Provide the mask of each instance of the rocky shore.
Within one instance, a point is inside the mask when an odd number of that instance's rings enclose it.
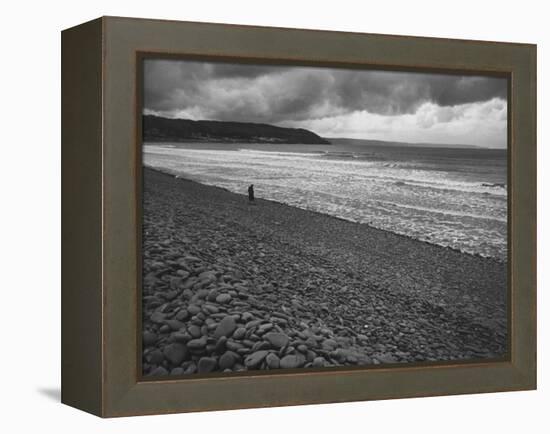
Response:
[[[250,206],[247,197],[144,168],[142,320],[143,375],[147,377],[267,369],[285,369],[485,359],[504,357],[507,348],[506,264],[492,259],[473,256],[370,227],[260,199]]]

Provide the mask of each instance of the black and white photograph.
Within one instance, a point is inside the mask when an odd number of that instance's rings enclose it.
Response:
[[[327,370],[341,368],[482,362],[506,359],[509,353],[508,252],[508,79],[502,76],[455,72],[288,65],[146,57],[142,59],[140,108],[142,173],[141,214],[141,369],[143,378],[228,374],[249,371]]]

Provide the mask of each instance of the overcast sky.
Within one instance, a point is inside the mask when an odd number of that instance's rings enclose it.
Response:
[[[507,103],[507,84],[505,79],[489,77],[309,67],[287,67],[170,60],[146,60],[144,70],[144,113],[177,118],[256,122],[309,129],[324,137],[346,137],[394,141],[476,145],[487,147],[506,147]]]

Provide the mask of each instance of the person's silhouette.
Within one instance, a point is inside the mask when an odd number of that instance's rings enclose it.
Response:
[[[252,202],[254,201],[254,187],[252,183],[248,188],[248,193],[249,201]]]

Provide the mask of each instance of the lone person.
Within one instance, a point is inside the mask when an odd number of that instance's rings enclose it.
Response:
[[[248,188],[248,197],[250,202],[254,202],[254,187],[252,183]]]

